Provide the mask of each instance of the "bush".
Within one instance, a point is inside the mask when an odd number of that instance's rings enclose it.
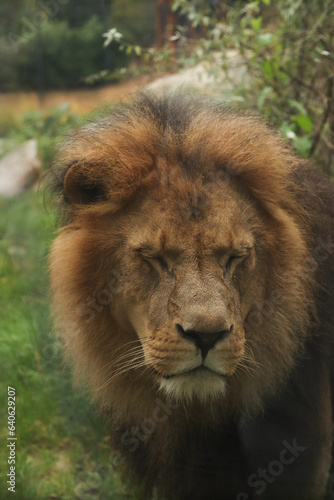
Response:
[[[246,66],[249,86],[234,84],[234,92],[236,100],[243,103],[246,108],[252,107],[258,110],[279,127],[284,135],[292,141],[298,153],[306,157],[315,157],[317,161],[327,173],[334,173],[334,5],[332,0],[309,0],[304,2],[292,0],[281,0],[277,2],[270,0],[256,0],[251,3],[233,2],[233,6],[221,8],[216,1],[210,6],[203,0],[192,2],[185,0],[175,0],[172,8],[188,18],[190,26],[207,34],[198,40],[190,40],[184,30],[180,32],[179,49],[184,48],[184,55],[191,50],[193,63],[207,59],[217,66],[217,52],[222,55],[222,67],[227,64],[225,56],[228,49],[234,48],[241,55]]]
[[[4,145],[8,144],[9,149],[16,145],[33,138],[38,140],[39,154],[43,162],[43,167],[47,168],[50,164],[52,157],[54,148],[60,138],[69,130],[78,127],[86,121],[71,111],[68,105],[62,105],[56,108],[52,108],[47,111],[30,111],[15,119],[12,115],[5,116],[3,122],[0,121],[0,137],[6,138]],[[3,152],[7,152],[5,147]]]
[[[75,88],[83,86],[86,76],[106,68],[112,70],[126,62],[127,58],[125,54],[121,54],[115,47],[102,48],[104,28],[102,22],[94,15],[86,23],[79,27],[70,28],[67,21],[49,21],[42,24],[40,32],[32,33],[26,38],[22,38],[21,43],[17,44],[17,54],[13,51],[6,39],[0,39],[0,66],[5,69],[0,74],[0,91],[4,91],[22,89],[34,89],[42,87],[46,89],[56,89]]]
[[[142,0],[140,3],[136,0],[128,0],[125,2],[122,0],[113,0],[111,6],[111,17],[113,25],[124,34],[125,38],[134,43],[146,46],[153,45],[155,40],[155,6],[153,0]]]

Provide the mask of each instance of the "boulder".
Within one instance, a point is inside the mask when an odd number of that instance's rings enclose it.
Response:
[[[37,141],[33,139],[26,142],[9,153],[0,160],[0,197],[11,197],[19,195],[24,191],[31,188],[36,185],[40,177],[41,171],[41,163],[38,157]]]

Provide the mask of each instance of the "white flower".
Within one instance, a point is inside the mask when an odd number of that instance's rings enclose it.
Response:
[[[123,36],[120,32],[118,32],[116,28],[112,28],[107,32],[101,35],[107,39],[104,42],[103,46],[106,47],[113,41],[120,42]]]

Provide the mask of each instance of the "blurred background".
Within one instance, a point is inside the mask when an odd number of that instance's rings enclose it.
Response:
[[[66,132],[91,120],[112,103],[127,99],[135,89],[149,87],[160,93],[180,85],[187,90],[211,95],[230,106],[257,112],[276,126],[301,156],[309,159],[331,177],[334,173],[334,5],[332,0],[257,0],[253,2],[225,0],[1,0],[0,7],[0,410],[0,499],[10,497],[7,481],[8,465],[7,386],[16,388],[16,500],[57,499],[102,500],[131,498],[117,477],[115,461],[109,447],[106,427],[87,397],[72,388],[70,371],[62,362],[59,348],[49,317],[47,255],[56,230],[55,217],[50,203],[44,203],[44,188],[40,181],[51,165],[54,148]]]

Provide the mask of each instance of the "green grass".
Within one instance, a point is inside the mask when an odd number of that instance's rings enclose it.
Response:
[[[65,500],[116,500],[125,498],[125,494],[109,460],[110,451],[107,428],[86,396],[77,394],[72,388],[70,371],[63,365],[49,317],[47,257],[54,230],[54,215],[43,207],[43,194],[30,191],[17,198],[0,201],[0,385],[0,498],[14,498],[18,500],[60,499]],[[6,444],[8,435],[7,422],[7,386],[15,387],[16,391],[16,495],[7,491],[8,451]]]

